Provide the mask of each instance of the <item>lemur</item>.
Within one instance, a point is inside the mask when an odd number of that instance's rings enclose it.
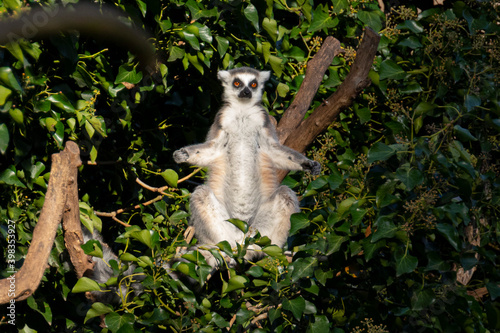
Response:
[[[209,168],[209,174],[206,183],[197,187],[190,197],[191,216],[188,224],[194,227],[199,249],[212,246],[222,241],[228,241],[232,247],[244,240],[245,234],[228,220],[233,218],[245,221],[253,234],[257,231],[263,236],[267,236],[274,244],[283,247],[288,237],[291,214],[299,211],[299,204],[295,193],[287,186],[279,185],[276,173],[278,169],[307,171],[315,175],[319,174],[321,168],[320,164],[281,144],[278,140],[275,128],[261,102],[264,85],[270,76],[270,71],[260,71],[247,67],[218,71],[218,77],[223,86],[223,105],[216,115],[205,142],[184,147],[174,152],[173,157],[177,163],[186,163]],[[252,245],[244,258],[250,260],[260,257],[262,253],[256,245]],[[218,265],[215,258],[207,250],[201,250],[207,262],[212,268]]]

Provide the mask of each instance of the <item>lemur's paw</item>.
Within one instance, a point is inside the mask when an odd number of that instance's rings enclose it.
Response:
[[[188,152],[185,148],[181,148],[173,153],[173,157],[176,163],[182,163],[187,161],[189,157],[189,153]]]
[[[305,163],[302,164],[302,166],[304,171],[309,172],[313,175],[319,175],[321,170],[321,165],[319,162],[310,160]]]

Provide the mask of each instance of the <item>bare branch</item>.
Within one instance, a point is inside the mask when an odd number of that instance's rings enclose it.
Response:
[[[333,37],[329,36],[325,40],[319,51],[316,54],[307,64],[306,74],[300,88],[291,104],[287,109],[280,121],[277,127],[278,136],[282,144],[287,138],[301,123],[323,79],[323,75],[331,64],[335,56],[342,52],[339,41]]]
[[[380,38],[380,36],[370,28],[366,28],[362,41],[358,49],[354,63],[344,82],[339,87],[336,92],[331,95],[319,106],[314,111],[308,118],[304,120],[291,132],[287,135],[283,132],[279,133],[285,137],[284,144],[287,146],[300,152],[304,152],[306,149],[320,133],[327,129],[329,125],[333,122],[340,112],[350,106],[355,97],[365,88],[371,83],[368,74],[372,66]],[[286,172],[279,172],[278,179],[284,179]],[[323,76],[323,72],[315,74]]]
[[[19,301],[24,300],[33,294],[37,288],[41,280],[46,269],[49,255],[53,245],[57,229],[65,211],[65,205],[69,189],[76,181],[74,170],[76,168],[75,163],[78,157],[73,154],[78,154],[78,146],[73,142],[67,141],[65,150],[59,153],[52,155],[52,168],[44,204],[34,231],[32,240],[22,267],[11,277],[0,280],[0,304],[8,303],[12,299]],[[11,285],[15,286],[15,297],[9,296]]]

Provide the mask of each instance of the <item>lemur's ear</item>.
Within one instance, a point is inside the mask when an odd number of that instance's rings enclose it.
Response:
[[[265,81],[269,80],[271,72],[269,71],[262,71],[261,70],[260,75],[262,82],[267,82]]]
[[[229,71],[223,70],[222,70],[218,72],[218,79],[223,82],[226,83],[230,77],[230,75]]]

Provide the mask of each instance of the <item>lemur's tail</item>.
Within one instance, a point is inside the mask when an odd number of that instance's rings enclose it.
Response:
[[[136,267],[135,265],[130,265],[128,269],[123,272],[123,275],[118,278],[117,285],[109,285],[101,291],[96,291],[92,292],[92,297],[97,301],[104,303],[112,303],[117,304],[122,302],[122,300],[127,299],[140,294],[143,290],[142,284],[140,282],[145,277],[135,275],[131,277]],[[93,257],[94,265],[92,276],[88,277],[101,284],[106,284],[110,278],[116,275],[109,263],[110,260],[115,260],[118,264],[120,261],[116,254],[110,249],[109,245],[104,242],[102,237],[95,229],[92,234],[86,227],[82,226],[82,232],[85,243],[90,240],[96,240],[100,242],[102,246],[103,258]]]

